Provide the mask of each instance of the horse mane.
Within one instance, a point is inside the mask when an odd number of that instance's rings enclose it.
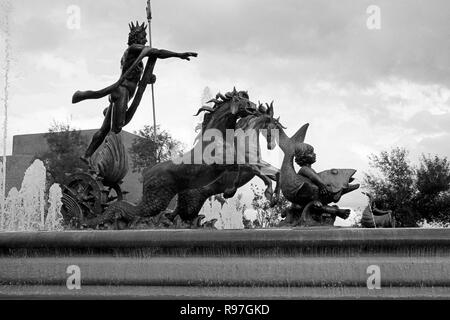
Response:
[[[275,119],[273,115],[273,103],[269,105],[270,104],[263,105],[260,102],[256,112],[243,118],[239,119],[237,124],[237,128],[245,131],[253,129],[259,130],[265,127],[268,119],[276,125],[279,129],[287,129],[280,123],[279,118]]]
[[[204,106],[200,108],[198,112],[195,116],[199,116],[201,113],[205,112],[204,118],[202,124],[202,131],[204,131],[209,123],[210,123],[214,116],[218,116],[219,113],[227,114],[231,112],[231,110],[223,110],[224,104],[229,102],[235,99],[249,99],[249,94],[245,91],[237,91],[235,87],[234,90],[225,94],[218,93],[215,98],[207,102],[208,104],[212,103],[214,104],[212,107],[208,106]]]

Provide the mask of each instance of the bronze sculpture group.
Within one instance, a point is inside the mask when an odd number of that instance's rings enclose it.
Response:
[[[72,100],[74,104],[87,99],[97,99],[109,96],[110,105],[104,112],[105,119],[101,128],[94,136],[82,160],[89,163],[97,180],[106,181],[115,191],[115,196],[110,196],[110,190],[104,191],[108,198],[94,208],[86,204],[88,197],[95,198],[101,193],[80,196],[77,190],[88,190],[82,183],[75,184],[76,187],[66,187],[64,205],[67,219],[77,218],[79,227],[92,228],[132,229],[145,228],[185,228],[214,227],[214,221],[202,224],[203,217],[199,213],[207,199],[220,194],[225,198],[232,198],[239,188],[250,182],[255,177],[259,177],[267,186],[265,195],[274,205],[282,192],[293,206],[284,213],[285,219],[280,226],[314,226],[333,225],[336,217],[348,218],[350,212],[329,204],[338,203],[342,196],[359,188],[359,185],[351,185],[356,170],[334,169],[318,173],[311,166],[317,161],[313,147],[305,143],[308,125],[303,126],[292,138],[288,137],[278,119],[274,118],[274,105],[253,104],[247,92],[234,90],[224,95],[219,93],[211,102],[213,107],[203,106],[196,115],[205,114],[197,145],[180,159],[171,160],[146,169],[143,173],[143,197],[141,202],[135,205],[123,200],[120,188],[117,188],[127,171],[125,151],[120,147],[121,141],[116,136],[131,120],[139,105],[147,85],[156,81],[153,71],[157,59],[178,58],[187,60],[198,55],[192,52],[178,53],[146,47],[146,24],[131,23],[128,46],[121,60],[122,72],[120,79],[110,87],[97,91],[76,92]],[[267,139],[267,149],[274,149],[278,143],[285,155],[281,171],[262,160],[260,154],[260,134]],[[227,142],[201,138],[213,132],[224,138],[230,131],[234,132],[255,133],[256,139],[252,150],[241,150],[237,142],[237,135]],[[176,210],[167,210],[168,205],[177,196]],[[213,150],[211,158],[203,157],[202,150]],[[219,154],[222,146],[232,144],[223,154]],[[301,167],[300,172],[295,172],[294,161]],[[146,56],[148,60],[145,69],[142,61]],[[252,152],[256,154],[256,161],[251,161]],[[272,185],[273,181],[278,184],[274,192]],[[202,157],[199,162],[195,155],[200,153]]]

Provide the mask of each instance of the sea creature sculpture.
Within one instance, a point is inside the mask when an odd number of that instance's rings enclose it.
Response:
[[[343,196],[358,189],[360,185],[352,185],[356,171],[352,169],[333,169],[318,173],[313,170],[311,165],[316,162],[316,156],[314,152],[314,148],[304,142],[310,124],[306,124],[290,139],[281,127],[279,137],[280,141],[279,144],[285,155],[281,169],[280,182],[280,188],[287,200],[293,203],[293,206],[282,215],[286,218],[280,226],[302,226],[306,227],[315,226],[330,226],[334,225],[336,217],[347,219],[350,214],[350,210],[342,209],[335,205],[330,204],[339,202]],[[299,172],[295,172],[294,159],[302,167]]]

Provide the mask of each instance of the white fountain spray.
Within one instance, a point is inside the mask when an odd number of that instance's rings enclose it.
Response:
[[[5,1],[1,3],[1,6],[4,17],[2,17],[3,23],[2,27],[4,35],[5,47],[5,64],[4,71],[5,69],[4,80],[4,106],[3,139],[2,181],[1,196],[1,207],[0,226],[0,230],[4,228],[5,220],[6,189],[6,163],[7,159],[6,155],[7,149],[7,135],[8,113],[9,91],[9,84],[10,62],[10,55],[11,49],[10,38],[9,17],[11,10],[11,5],[9,1]]]
[[[7,199],[6,198],[5,213],[6,218],[5,220],[6,224],[4,229],[7,231],[15,231],[23,229],[23,225],[21,226],[19,225],[19,221],[18,217],[23,216],[23,207],[21,204],[20,193],[16,188],[12,188],[9,192]]]
[[[61,209],[63,204],[62,201],[63,194],[61,189],[58,184],[54,184],[49,191],[49,199],[48,201],[50,206],[45,220],[45,230],[50,231],[63,231],[63,217],[61,213]]]
[[[45,214],[44,210],[45,204],[45,197],[46,171],[44,164],[40,160],[36,160],[30,168],[26,171],[20,192],[20,194],[24,208],[25,222],[25,231],[30,231],[43,230],[45,223]]]
[[[4,216],[5,220],[3,231],[10,231],[14,232],[21,231],[63,231],[63,217],[61,213],[62,203],[62,191],[59,185],[55,184],[50,188],[47,203],[45,198],[46,182],[46,170],[42,161],[37,160],[27,169],[20,192],[15,187],[10,191],[6,199],[5,204]]]
[[[5,207],[6,198],[5,195],[5,186],[3,182],[3,180],[1,184],[0,182],[0,202],[1,210],[0,227],[0,231],[5,229],[5,214],[6,216]],[[2,158],[2,161],[0,163],[0,175],[3,179],[4,175],[4,161]]]

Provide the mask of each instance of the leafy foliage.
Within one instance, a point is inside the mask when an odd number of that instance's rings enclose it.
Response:
[[[276,227],[280,223],[282,218],[282,214],[291,204],[285,199],[283,195],[280,195],[280,199],[274,207],[271,206],[271,202],[265,197],[263,189],[256,186],[252,184],[251,188],[254,196],[252,202],[252,208],[256,211],[257,215],[256,219],[252,222],[243,216],[244,227],[247,229],[269,228]]]
[[[376,169],[379,174],[365,173],[364,187],[371,193],[378,208],[384,210],[393,210],[397,224],[401,227],[415,227],[422,221],[445,223],[450,221],[450,165],[447,159],[422,155],[418,169],[409,162],[407,149],[395,148],[388,152],[382,151],[379,156],[373,155],[369,158],[371,168]]]
[[[392,208],[403,207],[408,204],[411,200],[414,192],[413,188],[414,170],[411,166],[408,159],[408,153],[405,149],[395,148],[389,152],[383,151],[379,156],[373,155],[369,157],[371,167],[379,170],[381,174],[381,177],[370,174],[365,174],[365,185],[376,195],[376,199],[383,202],[386,205]]]
[[[54,122],[45,136],[49,150],[46,152],[35,157],[42,160],[47,170],[50,185],[54,183],[64,183],[67,174],[74,173],[78,171],[84,171],[88,169],[88,167],[85,163],[81,161],[80,157],[87,147],[87,140],[81,136],[81,131],[75,129],[69,124]]]
[[[421,161],[420,166],[417,171],[417,178],[416,185],[418,192],[415,201],[415,206],[421,209],[422,218],[430,222],[445,223],[450,223],[450,165],[447,158],[442,159],[436,156],[433,157],[429,156],[427,157],[423,155]]]
[[[446,158],[442,159],[437,156],[434,157],[422,155],[420,167],[417,171],[417,188],[420,193],[426,195],[435,196],[439,194],[448,190],[450,183],[450,164]]]
[[[129,150],[132,162],[133,172],[141,172],[146,168],[151,167],[161,162],[169,160],[174,156],[182,152],[182,146],[181,142],[175,139],[166,131],[160,130],[159,125],[157,128],[157,132],[156,143],[155,141],[154,130],[152,126],[145,126],[144,128],[134,133],[141,137],[134,140],[133,144]]]

